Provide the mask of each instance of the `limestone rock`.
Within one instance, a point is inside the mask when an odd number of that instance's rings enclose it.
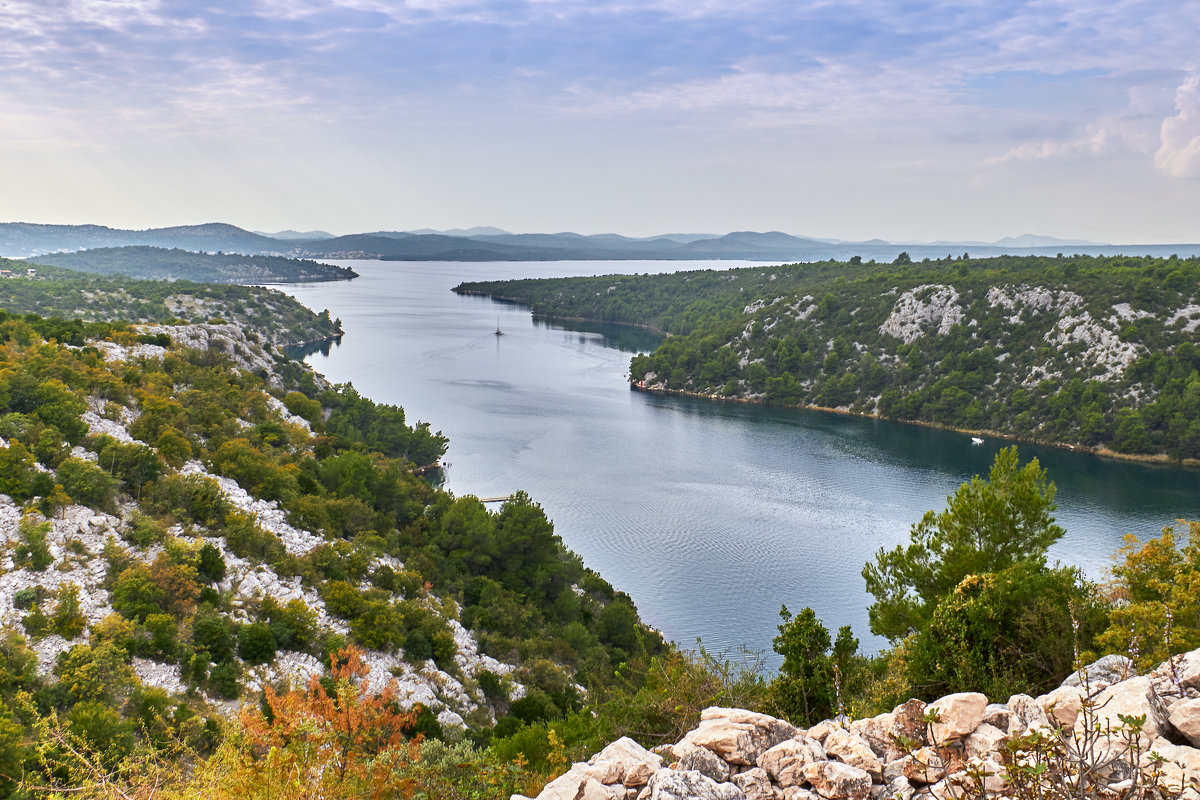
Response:
[[[647,750],[629,737],[622,737],[589,759],[587,773],[606,785],[620,783],[628,787],[645,785],[651,775],[663,766],[661,757]]]
[[[1140,738],[1146,747],[1166,730],[1169,724],[1161,702],[1151,689],[1151,680],[1144,675],[1111,685],[1097,696],[1094,717],[1095,723],[1104,731],[1109,725],[1115,730],[1124,726],[1118,715],[1135,716],[1146,715]],[[1075,724],[1075,731],[1082,731],[1086,721],[1082,716]],[[1113,736],[1114,741],[1120,737]]]
[[[769,776],[781,787],[797,786],[804,782],[804,767],[817,760],[808,744],[805,740],[794,738],[780,743],[767,751],[758,759],[758,765],[766,770]]]
[[[932,784],[945,777],[945,764],[940,754],[932,747],[926,746],[901,759],[901,771],[903,776],[913,783]]]
[[[817,794],[829,800],[865,800],[870,794],[872,783],[870,775],[861,769],[835,761],[825,761],[810,763],[804,770],[805,778]]]
[[[1052,727],[1045,712],[1035,699],[1026,694],[1018,694],[1009,698],[1007,705],[1009,712],[1009,718],[1008,733],[1010,737],[1023,736],[1032,731],[1036,730],[1048,732]]]
[[[745,772],[733,776],[730,781],[742,790],[747,800],[775,800],[776,792],[766,771],[760,767],[754,767]]]
[[[1061,686],[1080,686],[1086,684],[1091,693],[1095,694],[1113,684],[1126,679],[1135,675],[1133,662],[1126,656],[1115,654],[1110,654],[1099,659],[1086,667],[1080,672],[1073,673],[1062,682]]]
[[[638,797],[645,797],[649,800],[746,800],[746,795],[740,788],[731,783],[719,783],[696,771],[679,771],[662,768],[651,776],[646,787]]]
[[[908,780],[908,779],[902,776],[898,776],[889,782],[886,786],[884,796],[888,798],[894,798],[897,800],[911,800],[915,793],[915,789]]]
[[[868,773],[875,782],[881,780],[883,763],[866,742],[857,736],[847,731],[841,730],[835,730],[828,735],[823,743],[826,753],[844,763],[858,768]]]
[[[1007,733],[987,723],[981,723],[964,741],[965,752],[969,756],[985,757],[989,754],[999,750],[1003,741],[1007,738]]]
[[[928,744],[927,735],[927,728],[924,718],[928,706],[923,701],[916,699],[911,699],[893,709],[893,736],[916,742],[920,745]]]
[[[584,772],[584,765],[576,764],[570,770],[549,783],[537,796],[536,800],[625,800],[625,790],[621,785],[607,786]]]
[[[1078,716],[1086,691],[1080,686],[1061,686],[1051,692],[1036,698],[1036,702],[1045,711],[1050,722],[1067,729],[1073,727]]]
[[[1193,784],[1196,779],[1200,779],[1200,750],[1190,747],[1175,745],[1165,739],[1159,738],[1154,741],[1150,749],[1167,760],[1160,766],[1161,776],[1157,784],[1165,790],[1167,796],[1196,800],[1200,797],[1200,793]],[[1150,753],[1142,755],[1141,768],[1147,771],[1151,768]]]
[[[1007,705],[991,703],[985,709],[983,722],[991,725],[1001,730],[1008,730],[1009,726],[1009,710]]]
[[[776,793],[777,800],[819,800],[819,795],[813,792],[808,789],[796,786],[793,786],[782,789]]]
[[[1169,721],[1174,728],[1196,747],[1200,747],[1200,698],[1183,700],[1171,706],[1169,714]]]
[[[687,734],[682,741],[691,743],[709,749],[731,764],[754,766],[758,757],[767,750],[797,733],[797,729],[789,723],[770,716],[740,709],[712,707],[702,711],[700,726]]]
[[[930,704],[929,710],[938,712],[938,721],[931,724],[931,734],[935,743],[942,744],[967,737],[982,722],[988,699],[982,693],[970,692],[952,694],[941,698]]]
[[[807,738],[822,743],[829,733],[841,727],[829,720],[824,720],[813,726],[809,730],[807,734]]]
[[[672,769],[684,771],[697,771],[719,783],[728,781],[730,774],[730,765],[710,750],[685,741],[673,747],[674,761],[671,765]]]
[[[886,762],[898,757],[903,754],[896,742],[896,722],[897,716],[893,711],[869,718],[855,721],[850,725],[850,731],[864,740],[881,760]]]

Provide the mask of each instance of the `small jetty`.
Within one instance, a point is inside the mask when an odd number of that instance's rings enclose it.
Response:
[[[487,504],[488,503],[501,503],[510,500],[512,495],[505,495],[503,496],[499,496],[479,497],[480,502]]]

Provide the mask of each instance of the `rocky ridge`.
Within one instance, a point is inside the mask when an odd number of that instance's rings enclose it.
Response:
[[[767,715],[739,709],[712,707],[702,712],[700,724],[677,743],[647,750],[628,738],[619,740],[547,784],[535,800],[934,800],[1050,796],[1046,790],[1072,788],[1085,798],[1165,797],[1200,800],[1200,649],[1174,657],[1147,675],[1132,675],[1132,661],[1110,654],[1067,678],[1058,688],[1042,696],[1015,695],[1003,703],[990,703],[982,693],[953,694],[928,703],[913,699],[884,714],[859,721],[841,717],[804,729]],[[511,800],[530,800],[517,794]]]

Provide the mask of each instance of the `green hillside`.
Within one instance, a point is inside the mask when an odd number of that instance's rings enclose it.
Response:
[[[1132,455],[1200,459],[1200,352],[1195,345],[1200,318],[1200,259],[1101,257],[1008,257],[912,262],[902,255],[895,263],[832,262],[669,274],[463,284],[455,290],[525,303],[537,314],[646,325],[669,335],[653,353],[633,358],[630,377],[637,387],[780,405],[809,405]]]

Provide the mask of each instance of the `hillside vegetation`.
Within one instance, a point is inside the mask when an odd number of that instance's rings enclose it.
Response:
[[[536,315],[647,325],[669,335],[654,352],[632,359],[631,380],[637,387],[780,405],[809,405],[1135,455],[1165,455],[1175,459],[1200,459],[1200,352],[1194,343],[1200,320],[1200,258],[1008,257],[911,262],[904,253],[892,264],[852,261],[680,273],[462,284],[455,290],[529,304]]]
[[[15,277],[0,279],[0,308],[11,313],[63,318],[80,322],[118,320],[131,323],[231,323],[258,339],[276,346],[287,346],[333,338],[341,333],[340,320],[331,319],[327,309],[317,315],[283,292],[262,287],[176,281],[140,280],[123,276],[92,276],[53,266],[35,267],[36,276],[28,277],[29,264],[0,258],[0,267],[15,272]]]
[[[204,253],[145,246],[125,246],[41,255],[29,260],[38,264],[61,266],[81,273],[111,275],[123,275],[131,278],[170,281],[183,280],[204,283],[284,283],[347,280],[358,276],[353,270],[309,260],[260,255],[242,255],[230,253]]]
[[[662,651],[660,637],[642,626],[631,602],[567,551],[540,507],[521,492],[491,512],[476,497],[453,497],[419,476],[445,452],[446,439],[395,406],[375,404],[347,385],[331,387],[301,364],[281,358],[233,325],[146,326],[19,317],[0,311],[0,699],[0,796],[25,797],[32,791],[100,792],[118,779],[139,786],[138,770],[191,769],[203,760],[230,780],[272,780],[271,765],[241,764],[241,755],[271,748],[284,718],[337,735],[337,714],[352,713],[371,733],[357,740],[338,780],[386,780],[362,760],[406,753],[409,741],[501,736],[581,710],[585,689],[615,684],[614,666]],[[243,700],[267,715],[238,728],[231,716]],[[522,767],[495,760],[498,780],[521,781]],[[465,740],[458,760],[484,758]],[[237,733],[238,750],[221,749],[224,737]],[[375,694],[394,678],[397,682],[382,701]],[[325,767],[313,766],[314,781],[327,779]]]

